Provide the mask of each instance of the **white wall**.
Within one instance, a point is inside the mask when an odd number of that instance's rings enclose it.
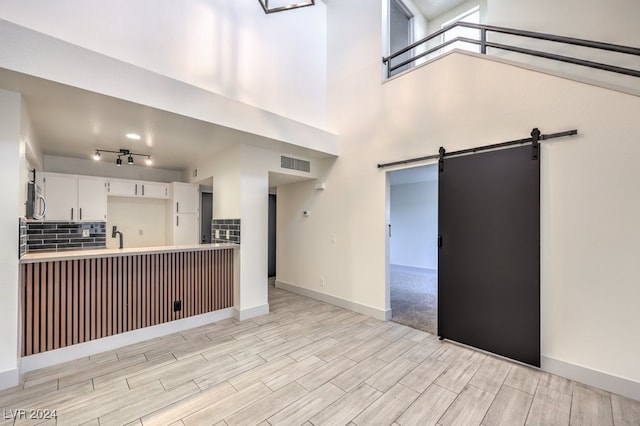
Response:
[[[0,183],[2,187],[3,207],[0,211],[0,269],[2,273],[0,279],[0,342],[0,388],[18,385],[19,378],[18,369],[19,316],[18,253],[18,215],[24,215],[24,206],[19,205],[23,199],[22,190],[17,183],[22,182],[21,175],[21,164],[24,164],[24,146],[21,153],[21,116],[22,100],[20,94],[0,89]]]
[[[320,1],[313,7],[266,16],[257,1],[200,0],[168,1],[147,0],[129,1],[67,0],[63,2],[44,2],[36,0],[11,0],[3,2],[0,18],[143,68],[263,109],[323,128],[326,116],[326,6]]]
[[[112,226],[116,225],[123,234],[123,246],[127,248],[136,247],[145,247],[162,246],[167,244],[166,231],[166,222],[167,200],[124,197],[108,197],[107,210],[107,248],[119,248],[119,238],[111,238]]]
[[[546,142],[542,150],[541,252],[542,260],[542,357],[618,377],[635,384],[635,395],[640,398],[640,341],[636,338],[640,315],[634,304],[640,297],[634,259],[640,258],[640,229],[635,225],[640,214],[640,200],[628,194],[640,181],[640,174],[634,159],[640,155],[638,110],[640,98],[465,54],[454,53],[381,85],[379,71],[380,12],[357,1],[328,3],[330,103],[333,124],[341,135],[341,155],[326,178],[327,190],[315,195],[306,183],[285,186],[278,191],[279,230],[288,247],[279,251],[278,280],[385,311],[388,307],[385,264],[387,222],[385,173],[376,168],[377,163],[437,153],[438,147],[443,145],[448,151],[526,137],[534,126],[550,133],[577,128],[581,135],[567,140]],[[306,221],[295,213],[309,204],[316,214]],[[320,276],[328,277],[323,288],[318,283]],[[330,233],[337,234],[337,243],[329,242]]]
[[[267,142],[264,138],[271,139],[271,144],[282,142],[332,154],[337,154],[337,140],[332,133],[250,105],[242,102],[189,84],[68,43],[52,37],[0,19],[0,39],[2,43],[2,54],[0,58],[0,67],[109,96],[231,128],[246,132],[248,141],[260,145]],[[298,96],[299,100],[308,99],[304,96]]]
[[[437,246],[438,224],[438,185],[437,181],[392,185],[390,191],[390,222],[391,226],[390,251],[390,263],[394,265],[401,265],[434,270],[438,269],[438,250]]]
[[[640,43],[637,28],[637,18],[640,14],[640,1],[623,1],[607,2],[599,0],[566,0],[561,2],[552,0],[531,1],[519,0],[488,0],[488,24],[573,37],[624,45],[640,48]],[[640,57],[606,52],[593,49],[581,49],[569,46],[535,41],[529,39],[490,35],[489,40],[507,43],[534,49],[548,50],[554,53],[574,55],[584,59],[640,70]],[[640,90],[640,79],[572,65],[504,52],[491,50],[490,53],[545,67],[554,71],[575,75],[629,88]]]
[[[112,162],[98,161],[49,155],[44,155],[44,171],[49,172],[73,174],[104,177],[162,182],[182,182],[184,175],[183,171],[161,169],[154,167],[149,167],[134,165],[129,165],[117,166]]]
[[[430,33],[440,30],[443,23],[455,18],[460,15],[477,6],[479,6],[480,16],[480,22],[485,24],[488,17],[488,2],[492,0],[469,0],[451,9],[439,16],[432,18],[429,22],[429,27]]]

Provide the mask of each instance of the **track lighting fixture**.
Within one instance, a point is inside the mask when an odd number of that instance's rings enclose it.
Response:
[[[295,2],[291,3],[286,1],[280,0],[259,0],[261,6],[266,14],[284,11],[314,5],[316,0],[307,0]]]
[[[99,161],[103,152],[112,153],[117,154],[116,163],[117,167],[122,165],[122,156],[127,156],[127,165],[133,165],[134,161],[133,156],[145,157],[145,163],[148,167],[152,165],[152,159],[149,154],[135,153],[130,151],[126,149],[121,149],[117,151],[104,149],[96,149],[92,159]]]

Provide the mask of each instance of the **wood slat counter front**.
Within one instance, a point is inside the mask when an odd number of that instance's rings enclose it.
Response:
[[[234,244],[205,244],[189,246],[173,246],[115,250],[107,249],[36,253],[27,254],[20,260],[23,334],[22,356],[27,356],[179,319],[233,307],[234,251],[239,246]]]

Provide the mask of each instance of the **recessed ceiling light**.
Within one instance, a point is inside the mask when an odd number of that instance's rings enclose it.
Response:
[[[128,139],[135,140],[140,140],[141,138],[141,136],[135,133],[129,133],[125,135]]]

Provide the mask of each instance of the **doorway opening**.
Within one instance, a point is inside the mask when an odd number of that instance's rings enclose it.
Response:
[[[277,248],[276,244],[277,234],[277,196],[275,191],[269,193],[268,222],[268,278],[270,283],[275,283],[276,275],[276,252]]]
[[[199,242],[202,244],[210,244],[212,241],[212,230],[213,208],[213,178],[211,177],[196,182],[199,184],[200,202],[200,228],[199,235],[200,233]]]
[[[438,166],[435,164],[389,172],[390,195],[389,202],[389,280],[391,319],[390,320],[437,335],[438,300]]]

